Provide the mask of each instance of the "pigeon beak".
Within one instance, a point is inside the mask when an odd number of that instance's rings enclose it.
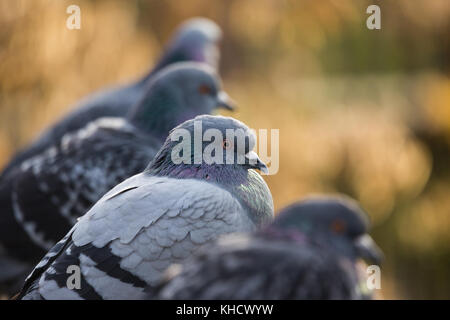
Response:
[[[383,259],[383,254],[381,250],[374,241],[368,234],[366,234],[356,239],[355,244],[356,251],[356,255],[367,263],[370,264],[380,265]]]
[[[226,92],[222,91],[221,90],[218,94],[217,99],[218,107],[220,107],[228,110],[233,111],[236,109],[236,105],[235,101],[231,98],[229,96]]]
[[[246,160],[248,161],[247,166],[248,164],[249,168],[261,170],[260,171],[263,173],[267,175],[269,174],[269,170],[265,163],[261,161],[256,152],[252,151],[249,151],[245,156]]]

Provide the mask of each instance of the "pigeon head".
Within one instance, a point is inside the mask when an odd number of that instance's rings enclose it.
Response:
[[[273,203],[270,191],[263,179],[254,169],[267,173],[267,167],[252,150],[255,146],[256,138],[253,132],[243,123],[230,117],[202,115],[182,123],[171,131],[164,144],[146,170],[149,174],[172,177],[180,179],[197,179],[216,184],[235,195],[247,210],[251,219],[258,225],[270,221],[273,216]]]
[[[327,196],[315,196],[289,206],[281,211],[277,216],[272,226],[276,229],[298,231],[310,238],[315,240],[319,240],[319,243],[330,248],[337,253],[353,260],[360,258],[369,263],[380,264],[382,257],[382,253],[371,237],[367,234],[369,227],[369,222],[366,214],[355,201],[349,198],[341,196],[337,197]]]
[[[212,21],[206,18],[193,18],[182,23],[175,33],[175,35],[166,48],[165,53],[156,67],[155,70],[159,70],[170,64],[178,62],[187,61],[201,62],[206,63],[217,69],[220,53],[219,55],[218,45],[222,37],[222,32],[219,26]]]
[[[209,179],[220,182],[222,178],[226,178],[226,173],[232,173],[235,177],[236,171],[245,173],[250,169],[259,169],[267,174],[267,167],[252,150],[255,146],[256,138],[253,132],[243,123],[230,117],[202,115],[181,124],[171,131],[163,146],[149,166],[150,171],[159,175],[177,176],[183,178],[194,178]]]
[[[183,62],[170,65],[156,74],[148,84],[145,96],[129,111],[128,120],[142,130],[151,134],[160,139],[164,140],[167,136],[169,130],[181,123],[198,115],[205,114],[209,114],[219,108],[224,108],[230,110],[234,109],[234,103],[232,100],[222,88],[221,81],[214,69],[207,65],[202,63],[188,62]]]

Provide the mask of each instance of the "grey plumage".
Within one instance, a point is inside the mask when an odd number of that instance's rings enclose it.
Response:
[[[0,266],[4,257],[15,259],[19,263],[28,263],[32,267],[73,225],[78,217],[82,215],[110,189],[127,178],[144,170],[163,143],[170,129],[182,122],[199,114],[211,113],[218,107],[229,106],[217,75],[212,68],[200,63],[185,62],[173,64],[158,72],[149,83],[146,94],[137,105],[132,108],[127,118],[100,118],[77,131],[65,135],[60,143],[54,145],[42,153],[26,161],[3,178],[0,183],[0,246],[4,246],[4,251],[0,258]],[[206,86],[207,91],[198,91]]]
[[[179,143],[174,137],[180,128],[194,134],[194,123],[200,121],[203,125],[202,132],[214,128],[225,134],[227,129],[239,129],[246,133],[246,148],[242,150],[236,147],[225,149],[221,141],[216,141],[224,150],[224,155],[243,156],[247,159],[255,143],[253,133],[242,123],[231,118],[216,116],[198,116],[173,130],[156,156],[145,171],[126,180],[112,189],[97,202],[88,213],[83,216],[61,242],[55,245],[27,279],[19,298],[30,299],[140,299],[146,296],[145,287],[157,285],[163,272],[170,264],[181,262],[200,246],[211,241],[221,234],[239,231],[250,231],[270,221],[273,216],[273,204],[270,192],[262,177],[252,169],[265,169],[262,161],[227,164],[217,161],[194,164],[173,162],[172,150]],[[73,291],[67,288],[66,283],[69,275],[65,272],[70,264],[81,267],[81,288]]]
[[[78,130],[84,127],[90,122],[102,117],[125,117],[130,110],[143,96],[149,83],[156,73],[172,63],[187,61],[210,63],[215,69],[218,63],[219,57],[218,44],[221,38],[221,30],[214,22],[205,18],[195,18],[187,21],[181,25],[166,48],[160,60],[153,69],[140,79],[132,83],[100,90],[84,98],[73,106],[71,112],[44,132],[30,145],[15,155],[2,172],[2,177],[26,160],[39,154],[60,141],[65,134]]]
[[[366,216],[353,201],[341,198],[322,197],[309,199],[293,205],[281,211],[272,225],[256,233],[226,236],[203,248],[194,256],[181,265],[173,265],[166,274],[165,279],[158,288],[149,288],[149,298],[155,299],[362,299],[370,297],[360,289],[362,279],[356,269],[356,262],[359,257],[370,258],[378,263],[381,253],[373,242],[368,241]]]

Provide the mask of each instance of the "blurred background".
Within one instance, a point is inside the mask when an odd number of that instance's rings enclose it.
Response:
[[[43,129],[67,112],[72,104],[85,95],[104,86],[134,79],[147,71],[158,57],[164,45],[178,24],[188,17],[203,16],[211,18],[223,28],[221,71],[226,89],[239,103],[239,112],[231,114],[253,128],[280,129],[280,165],[278,174],[266,178],[278,209],[310,193],[341,192],[358,199],[371,216],[374,237],[387,255],[382,270],[381,295],[386,298],[450,298],[450,0],[331,1],[243,0],[136,1],[110,0],[0,0],[0,168],[8,161],[12,154],[31,141]],[[66,7],[74,3],[81,7],[81,30],[66,29]],[[381,30],[368,30],[366,9],[372,3],[381,7]]]

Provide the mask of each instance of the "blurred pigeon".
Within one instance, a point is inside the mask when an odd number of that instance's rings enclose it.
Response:
[[[90,122],[102,117],[125,117],[132,106],[136,104],[145,93],[149,82],[158,71],[173,63],[185,61],[191,61],[207,63],[217,68],[219,57],[218,45],[222,36],[220,28],[211,20],[204,18],[192,18],[181,25],[166,48],[162,57],[155,67],[142,78],[133,83],[101,90],[84,98],[73,107],[73,111],[47,130],[29,146],[14,157],[3,171],[2,176],[7,173],[14,167],[26,160],[43,152],[55,143],[59,143],[64,135],[84,127]]]
[[[0,244],[4,249],[0,257],[0,284],[11,280],[11,269],[18,270],[21,263],[29,263],[21,279],[22,284],[25,277],[48,250],[70,230],[77,218],[85,213],[110,189],[127,178],[144,170],[163,143],[170,130],[177,125],[200,114],[209,114],[219,107],[231,108],[230,101],[226,93],[221,90],[221,83],[214,70],[206,64],[190,62],[181,62],[167,67],[159,72],[150,83],[145,96],[131,111],[127,119],[119,118],[101,118],[89,124],[84,128],[64,136],[62,141],[41,154],[26,161],[20,166],[11,171],[0,183]],[[10,268],[12,257],[19,264],[14,268]]]
[[[145,171],[130,178],[115,187],[104,196],[78,221],[65,238],[53,247],[29,276],[18,298],[29,299],[140,299],[146,296],[145,287],[157,285],[164,270],[172,263],[181,262],[200,246],[211,241],[220,235],[237,231],[250,231],[270,221],[273,216],[273,204],[270,192],[262,177],[253,169],[268,170],[252,150],[255,144],[255,136],[244,124],[232,118],[204,115],[188,121],[173,130],[156,156]],[[67,270],[74,267],[80,270],[80,286],[74,288],[69,286],[71,273]],[[242,133],[245,139],[224,138],[227,130]],[[209,132],[219,133],[211,143],[201,138]],[[183,162],[178,158],[180,143],[188,147],[183,149]],[[203,156],[213,145],[216,157]],[[228,161],[237,157],[239,161]],[[179,143],[180,135],[185,138]]]
[[[357,258],[363,258],[379,264],[381,252],[367,233],[368,223],[365,215],[356,203],[345,198],[323,197],[315,197],[292,205],[279,213],[272,225],[254,234],[230,235],[217,240],[215,244],[202,248],[197,254],[182,265],[174,265],[169,268],[165,280],[157,289],[149,288],[150,298],[169,299],[359,299],[367,297],[359,288],[360,280],[356,266]]]

